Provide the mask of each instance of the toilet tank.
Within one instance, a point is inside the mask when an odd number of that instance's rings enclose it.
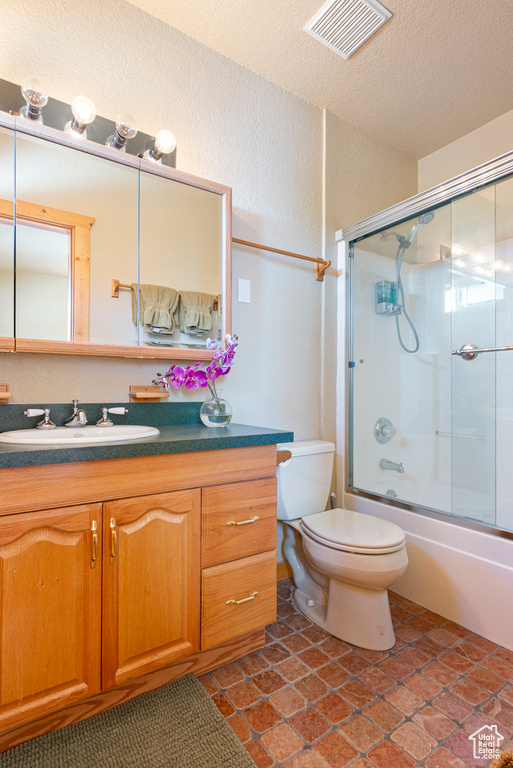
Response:
[[[277,450],[290,450],[293,455],[290,459],[278,465],[277,469],[278,489],[277,516],[279,520],[292,520],[325,510],[329,495],[332,475],[335,447],[333,443],[320,440],[307,440],[280,444]]]

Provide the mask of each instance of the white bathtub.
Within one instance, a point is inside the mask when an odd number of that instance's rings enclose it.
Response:
[[[513,613],[510,608],[513,591],[513,540],[459,526],[453,523],[450,518],[446,521],[431,518],[426,515],[351,494],[344,494],[344,507],[386,519],[399,525],[406,532],[409,563],[406,573],[393,587],[399,594],[513,651]]]

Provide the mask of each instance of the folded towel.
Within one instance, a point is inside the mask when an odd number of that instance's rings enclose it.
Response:
[[[173,316],[178,306],[179,294],[175,289],[157,285],[141,284],[139,288],[140,314],[140,321],[147,333],[172,334],[175,328],[175,321]],[[137,325],[137,284],[132,284],[132,321]]]
[[[191,291],[180,291],[180,331],[189,334],[197,334],[210,331],[213,325],[212,314],[214,299],[213,295]]]

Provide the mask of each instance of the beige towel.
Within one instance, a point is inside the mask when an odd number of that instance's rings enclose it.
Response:
[[[211,330],[213,325],[212,314],[214,299],[213,295],[191,291],[180,291],[180,332],[196,334],[206,332]]]
[[[179,294],[175,289],[157,285],[141,284],[139,288],[140,304],[140,321],[146,332],[168,335],[173,333],[175,328],[175,321],[173,316],[178,306]],[[132,321],[137,325],[137,284],[132,284]]]

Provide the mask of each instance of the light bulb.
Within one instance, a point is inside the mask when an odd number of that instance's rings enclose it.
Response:
[[[48,96],[45,92],[41,83],[36,78],[30,78],[25,80],[21,87],[21,91],[26,103],[20,110],[19,114],[23,117],[39,123],[43,122],[41,111],[48,101]]]
[[[93,122],[96,116],[96,110],[91,100],[83,96],[78,96],[71,102],[71,107],[74,119],[66,124],[64,130],[67,132],[83,138],[87,138],[86,126]]]
[[[151,149],[146,151],[143,155],[144,158],[149,159],[155,162],[162,162],[162,155],[172,153],[176,147],[176,139],[173,133],[168,130],[164,129],[155,134],[154,145]]]
[[[116,125],[116,133],[108,137],[105,143],[107,146],[111,146],[120,150],[121,151],[125,151],[126,147],[126,141],[136,136],[137,132],[137,128],[135,126],[135,122],[132,116],[127,114],[122,114],[117,118]]]

